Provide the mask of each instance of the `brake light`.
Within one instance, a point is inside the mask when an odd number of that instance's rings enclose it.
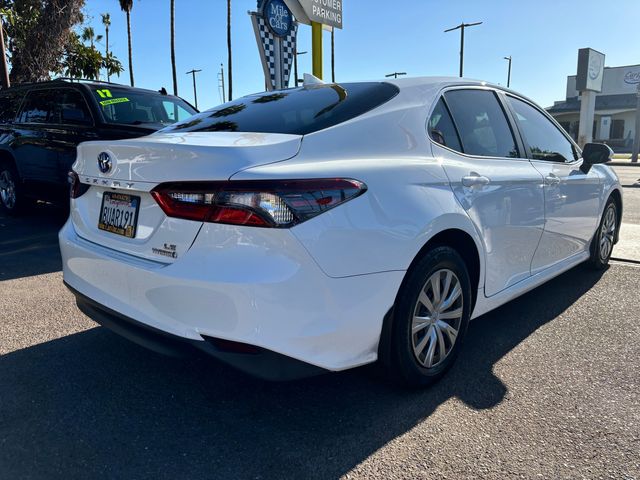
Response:
[[[91,186],[86,184],[81,183],[79,177],[75,171],[71,170],[68,174],[68,182],[70,185],[70,198],[74,199],[78,198],[88,191]]]
[[[312,218],[365,192],[367,188],[364,183],[351,179],[306,179],[300,180],[265,181],[187,182],[161,184],[150,192],[167,216],[205,222],[273,228],[288,228]]]

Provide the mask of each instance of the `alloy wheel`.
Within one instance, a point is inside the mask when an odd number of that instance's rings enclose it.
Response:
[[[426,368],[432,368],[442,363],[454,348],[462,322],[463,314],[463,298],[461,284],[455,273],[448,269],[441,269],[432,274],[423,286],[414,309],[411,334],[413,351],[418,363]]]
[[[605,213],[601,228],[599,251],[601,260],[606,261],[611,253],[614,245],[614,238],[616,226],[616,211],[614,205],[610,205]]]
[[[16,204],[16,186],[11,174],[8,170],[4,170],[0,172],[0,199],[6,208],[10,210],[14,208]]]

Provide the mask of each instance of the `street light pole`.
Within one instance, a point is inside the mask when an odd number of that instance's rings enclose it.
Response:
[[[637,163],[640,149],[640,82],[637,88],[637,101],[635,127],[635,134],[634,139],[632,156],[631,160],[633,163]]]
[[[203,71],[201,69],[195,70],[197,69],[193,69],[190,71],[185,73],[188,75],[191,74],[193,78],[193,86],[194,94],[195,108],[198,109],[197,93],[196,80],[196,73]]]
[[[395,73],[391,73],[384,76],[387,78],[393,77],[396,79],[400,76],[407,75],[407,73],[405,72],[393,72]]]
[[[465,28],[479,25],[484,22],[476,22],[474,23],[461,23],[461,24],[451,28],[444,31],[445,33],[459,29],[460,29],[461,33],[460,46],[460,72],[458,76],[463,77],[464,52],[464,34]]]
[[[506,57],[503,58],[506,60],[508,60],[508,71],[507,88],[510,88],[511,69],[512,63],[512,57],[510,56]]]
[[[299,82],[298,77],[298,57],[299,55],[303,55],[308,53],[307,51],[299,52],[297,52],[297,45],[296,48],[294,56],[294,80],[295,87],[298,87]]]

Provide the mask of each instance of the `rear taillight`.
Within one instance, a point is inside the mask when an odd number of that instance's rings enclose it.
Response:
[[[70,185],[70,198],[74,199],[78,198],[88,191],[91,185],[81,183],[79,178],[76,172],[70,171],[68,174],[68,181]]]
[[[366,185],[360,181],[349,179],[304,179],[306,180],[199,182],[187,182],[162,184],[152,190],[151,194],[167,216],[206,222],[274,228],[288,228],[305,221],[360,195],[366,191]]]

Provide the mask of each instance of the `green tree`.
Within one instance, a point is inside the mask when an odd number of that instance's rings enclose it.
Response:
[[[75,31],[70,36],[69,41],[65,49],[64,57],[56,71],[72,78],[84,78],[96,80],[99,79],[101,69],[106,69],[108,76],[113,75],[118,75],[124,70],[120,61],[110,52],[104,56],[95,48],[95,43],[100,36],[94,37],[90,36],[91,30],[84,28],[79,36]]]
[[[70,42],[74,27],[83,21],[82,10],[85,0],[0,0],[0,11],[3,25],[7,34],[7,51],[11,66],[11,80],[13,84],[38,81],[48,79],[51,72],[59,70],[65,55],[66,46]]]
[[[133,0],[118,0],[122,11],[126,13],[127,24],[128,46],[128,58],[129,66],[130,82],[131,86],[134,86],[134,78],[132,60],[132,46],[131,23],[130,18],[133,5]]]

